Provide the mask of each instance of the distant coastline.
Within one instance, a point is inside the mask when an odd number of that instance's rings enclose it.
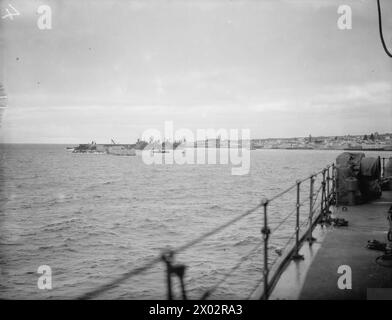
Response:
[[[193,142],[181,141],[176,141],[172,142],[166,141],[152,141],[148,142],[138,139],[135,143],[125,144],[116,144],[96,143],[97,145],[106,147],[115,145],[117,147],[123,146],[138,150],[143,150],[145,146],[153,144],[155,149],[166,149],[187,148],[193,147],[196,148],[236,148],[244,146],[252,150],[264,149],[273,150],[277,149],[286,150],[331,150],[354,151],[392,151],[392,133],[386,133],[380,134],[376,132],[371,134],[357,135],[333,136],[315,136],[287,138],[270,138],[233,141],[220,139],[220,137]],[[19,143],[1,142],[0,144],[37,145],[47,145],[84,146],[92,145],[90,143]]]

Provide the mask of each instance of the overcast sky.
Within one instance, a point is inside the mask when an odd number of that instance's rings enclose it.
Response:
[[[148,128],[162,129],[165,120],[174,121],[175,128],[251,129],[251,138],[355,134],[392,131],[392,61],[383,51],[378,32],[376,0],[316,1],[208,0],[58,1],[0,1],[2,16],[10,3],[20,12],[20,16],[1,20],[1,74],[2,92],[8,96],[8,109],[2,109],[1,138],[4,142],[80,143],[93,140],[107,143],[112,138],[120,142],[133,142]],[[42,31],[37,28],[37,7],[47,3],[52,9],[52,29]],[[352,30],[339,30],[337,7],[343,3],[352,6]],[[384,31],[386,42],[392,48],[392,2],[383,0]]]

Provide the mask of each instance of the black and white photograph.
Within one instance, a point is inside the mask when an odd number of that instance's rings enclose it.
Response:
[[[385,0],[0,0],[0,300],[115,300],[144,301],[143,316],[165,316],[172,318],[209,315],[217,317],[234,316],[239,319],[249,313],[245,301],[280,300],[392,300],[392,1]],[[179,304],[191,299],[189,308]]]

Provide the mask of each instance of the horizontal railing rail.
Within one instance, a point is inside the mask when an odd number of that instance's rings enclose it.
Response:
[[[225,273],[201,295],[200,299],[207,299],[233,275],[242,265],[260,250],[263,254],[263,276],[250,291],[250,298],[263,283],[264,288],[260,298],[267,300],[279,277],[289,260],[302,258],[299,252],[301,246],[304,241],[311,243],[315,240],[312,235],[312,230],[321,217],[325,217],[330,213],[329,209],[336,201],[336,169],[334,163],[321,170],[303,179],[296,182],[281,192],[268,199],[264,199],[253,208],[229,220],[223,224],[176,248],[165,250],[161,254],[142,265],[127,272],[115,279],[95,289],[80,296],[79,299],[93,299],[107,291],[115,288],[130,278],[137,276],[162,263],[166,268],[167,299],[173,299],[172,277],[177,276],[180,281],[183,300],[187,298],[184,277],[186,266],[174,263],[174,257],[210,237],[224,230],[248,216],[262,209],[262,236],[252,249],[248,252],[231,268]],[[268,210],[272,203],[294,190],[296,192],[294,208],[279,222],[273,226],[269,221]],[[295,214],[295,223],[294,230],[283,247],[283,251],[287,253],[283,256],[277,255],[270,264],[270,237],[276,233],[282,226],[288,223],[289,219],[293,219]],[[301,186],[309,182],[309,194],[307,199],[301,201]],[[305,220],[301,222],[301,210],[305,205],[309,206]],[[319,185],[315,190],[316,178],[320,178]],[[290,250],[286,250],[290,243],[292,246]]]

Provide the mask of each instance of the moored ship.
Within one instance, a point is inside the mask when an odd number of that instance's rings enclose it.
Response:
[[[72,153],[84,153],[103,154],[107,154],[125,156],[136,156],[136,151],[135,144],[117,144],[112,139],[112,144],[98,144],[93,141],[88,144],[80,144],[76,147],[72,149]],[[71,148],[67,148],[67,150],[69,149]]]

